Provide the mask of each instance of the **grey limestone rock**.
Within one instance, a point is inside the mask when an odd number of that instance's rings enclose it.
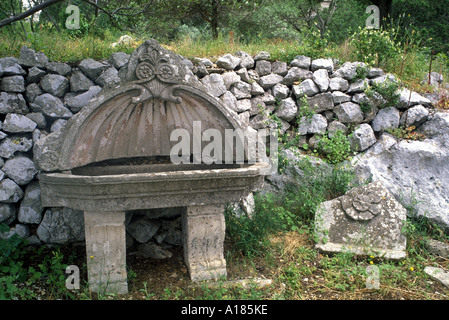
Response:
[[[0,114],[15,113],[21,114],[25,114],[29,112],[26,102],[21,93],[15,94],[17,93],[0,92]]]
[[[334,111],[337,116],[339,121],[343,123],[360,123],[363,121],[364,115],[359,105],[352,102],[346,102],[336,106]]]
[[[218,59],[216,62],[217,66],[221,68],[223,68],[227,70],[233,70],[237,68],[240,64],[242,60],[240,58],[230,54],[226,54]]]
[[[55,73],[62,76],[68,76],[71,72],[71,68],[69,64],[58,62],[47,62],[45,65],[45,67],[49,73]]]
[[[66,118],[64,119],[70,118],[73,114],[69,109],[65,107],[63,103],[59,98],[52,95],[48,93],[45,93],[35,98],[34,104],[40,109],[34,111],[41,111],[45,115],[52,118]]]
[[[37,126],[37,124],[29,118],[27,116],[13,113],[8,113],[4,121],[2,130],[9,133],[15,133],[32,132]]]
[[[313,72],[313,76],[312,78],[322,93],[328,90],[329,86],[329,78],[327,70],[323,69],[319,69]]]
[[[1,80],[0,87],[0,91],[10,92],[15,93],[20,93],[25,92],[25,82],[24,77],[19,75],[17,75],[13,76],[3,77]]]
[[[216,97],[219,97],[224,94],[227,90],[222,76],[219,74],[213,73],[215,74],[206,75],[203,79],[202,77],[201,81],[208,91],[211,94]]]
[[[399,110],[393,107],[390,107],[379,110],[376,116],[371,125],[373,129],[375,132],[379,132],[384,131],[388,129],[395,129],[399,127],[400,117],[400,115]]]
[[[33,145],[33,141],[32,140],[25,137],[13,136],[5,138],[1,141],[0,146],[0,157],[2,157],[8,159],[12,157],[17,152],[26,152],[30,150]]]
[[[16,203],[22,198],[24,194],[22,189],[12,180],[8,178],[4,179],[0,182],[0,202],[7,203]]]
[[[84,240],[84,215],[82,211],[75,210],[68,208],[50,208],[45,211],[44,216],[37,229],[37,236],[43,243],[56,244],[66,244],[72,242],[80,241]]]
[[[377,140],[374,134],[374,132],[371,126],[365,123],[358,126],[357,126],[352,135],[349,139],[350,141],[352,150],[359,152],[363,151],[367,149],[377,142]]]
[[[40,85],[44,92],[46,92],[54,96],[58,97],[62,97],[68,91],[69,87],[69,82],[67,78],[63,76],[56,74],[48,74],[44,76],[43,77],[40,82]]]
[[[26,71],[20,66],[17,59],[13,57],[6,57],[0,59],[0,77],[3,76],[8,76],[19,75],[24,76],[26,75]]]
[[[41,203],[41,195],[39,183],[38,181],[33,181],[27,185],[24,196],[20,204],[18,215],[18,219],[21,223],[34,224],[39,224],[42,219],[42,214],[44,210]]]
[[[37,173],[37,170],[32,160],[27,157],[23,156],[17,156],[13,158],[6,161],[2,168],[6,175],[8,177],[13,180],[16,184],[21,185],[27,185],[34,177]]]
[[[108,64],[93,60],[93,59],[88,58],[81,61],[78,66],[80,70],[92,80],[94,81],[99,77],[102,72],[109,68],[109,64]]]

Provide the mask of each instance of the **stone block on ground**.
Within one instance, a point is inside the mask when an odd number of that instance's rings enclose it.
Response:
[[[406,238],[402,233],[406,217],[407,211],[388,191],[379,180],[369,184],[354,188],[349,191],[344,195],[332,200],[321,203],[316,212],[315,220],[316,224],[315,232],[318,239],[316,246],[319,250],[330,253],[341,252],[350,252],[360,255],[371,255],[398,260],[406,257]]]

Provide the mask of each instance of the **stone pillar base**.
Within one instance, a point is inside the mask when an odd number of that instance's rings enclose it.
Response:
[[[191,206],[187,207],[182,216],[182,220],[184,259],[190,274],[191,281],[201,281],[226,277],[226,263],[223,252],[224,250],[223,245],[225,234],[224,205],[209,205],[205,206]]]
[[[92,292],[111,293],[123,294],[128,293],[126,265],[126,253],[125,230],[125,212],[94,212],[84,211],[85,228],[86,250],[87,259],[88,277],[89,286]]]

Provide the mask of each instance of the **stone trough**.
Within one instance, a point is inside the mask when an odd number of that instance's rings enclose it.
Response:
[[[101,92],[98,97],[69,120],[66,126],[42,139],[36,145],[34,150],[35,162],[40,170],[39,179],[41,187],[42,205],[48,207],[66,207],[84,211],[87,261],[89,284],[93,292],[101,291],[123,293],[128,292],[126,266],[125,212],[131,210],[176,207],[182,207],[182,224],[184,259],[193,281],[215,279],[226,276],[226,263],[223,252],[223,243],[225,235],[224,204],[235,202],[261,186],[270,166],[268,162],[250,162],[246,152],[242,163],[237,161],[238,150],[227,148],[228,140],[222,141],[215,163],[201,161],[201,151],[209,143],[203,139],[198,147],[191,139],[185,146],[192,151],[185,153],[182,148],[183,162],[175,164],[172,157],[180,136],[173,138],[172,133],[177,129],[191,137],[211,130],[224,136],[226,132],[241,130],[239,125],[222,105],[194,82],[194,78],[181,57],[163,48],[155,40],[148,40],[131,55],[120,85]]]

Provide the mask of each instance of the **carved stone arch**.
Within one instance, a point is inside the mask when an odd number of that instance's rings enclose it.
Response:
[[[201,131],[212,129],[218,130],[224,139],[226,129],[241,129],[238,123],[220,102],[200,87],[192,85],[191,76],[185,66],[180,63],[178,56],[164,49],[153,41],[147,41],[133,53],[127,68],[128,82],[111,89],[102,91],[96,99],[69,120],[60,133],[51,135],[35,148],[37,165],[45,171],[67,170],[106,160],[162,156],[170,156],[170,151],[177,141],[171,141],[170,134],[175,129],[184,129],[193,137],[193,122],[198,121],[201,125]],[[207,142],[201,142],[203,147]]]

